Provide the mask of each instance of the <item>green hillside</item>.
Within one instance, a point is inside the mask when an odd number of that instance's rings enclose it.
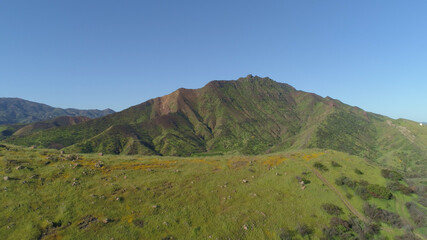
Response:
[[[79,116],[75,117],[67,116],[62,116],[56,118],[39,122],[26,124],[0,125],[0,140],[3,140],[12,136],[17,137],[21,137],[30,135],[43,130],[61,127],[74,125],[88,121],[91,118]]]
[[[174,157],[144,157],[139,155],[127,156],[88,154],[62,154],[55,150],[25,149],[8,145],[0,147],[0,216],[0,236],[6,239],[321,239],[420,239],[426,236],[425,214],[427,209],[417,202],[418,196],[410,191],[406,191],[406,185],[397,172],[387,171],[377,165],[358,157],[335,151],[305,150],[266,155],[252,156],[231,155],[227,156],[182,158]],[[391,188],[400,184],[400,188]]]
[[[426,128],[408,120],[395,120],[350,106],[329,97],[323,98],[315,94],[299,91],[286,84],[276,82],[270,79],[250,75],[235,81],[213,81],[199,89],[180,89],[168,95],[150,100],[117,113],[76,125],[50,129],[23,136],[12,136],[5,141],[10,143],[27,146],[35,146],[43,148],[64,148],[68,151],[89,153],[98,152],[117,154],[167,155],[178,156],[229,154],[257,154],[277,152],[293,149],[318,148],[331,149],[357,155],[403,171],[416,177],[426,170],[427,154],[427,140]]]
[[[62,146],[81,152],[132,153],[165,155],[188,156],[195,153],[225,153],[236,152],[246,154],[255,154],[278,151],[291,148],[324,147],[347,151],[351,153],[372,155],[376,152],[371,145],[375,140],[375,130],[372,126],[374,114],[368,114],[362,110],[351,107],[331,98],[323,98],[311,93],[298,91],[286,84],[276,82],[268,78],[248,76],[235,81],[214,81],[199,90],[181,89],[163,97],[154,99],[120,112],[76,126],[48,130],[24,138],[16,137],[9,139],[11,143],[25,145],[36,145],[42,147]],[[355,140],[361,143],[356,146],[343,146],[347,140]],[[334,129],[337,125],[343,128],[353,126],[345,131]],[[333,138],[328,140],[332,133]]]

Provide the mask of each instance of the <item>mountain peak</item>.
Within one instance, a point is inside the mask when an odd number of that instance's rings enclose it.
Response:
[[[262,77],[255,75],[255,76],[251,74],[249,74],[245,77],[242,77],[237,80],[238,81],[243,82],[247,82],[264,81],[271,81],[275,82],[273,80],[268,77]]]

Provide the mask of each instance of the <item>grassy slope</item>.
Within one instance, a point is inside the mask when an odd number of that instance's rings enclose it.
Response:
[[[310,170],[315,162],[321,162],[330,169],[326,172],[321,172],[323,176],[344,194],[349,193],[355,195],[348,201],[361,213],[363,201],[350,190],[337,185],[333,182],[344,173],[354,179],[385,185],[386,181],[380,174],[380,168],[360,158],[334,151],[320,152],[309,150],[259,156],[235,156],[191,158],[126,156],[100,156],[92,154],[82,155],[75,161],[64,160],[56,150],[25,150],[13,147],[10,151],[0,148],[0,176],[9,176],[12,180],[0,182],[0,235],[10,239],[24,239],[37,238],[45,234],[47,238],[80,239],[84,238],[99,239],[158,239],[168,236],[173,236],[179,239],[205,239],[210,236],[214,239],[279,239],[279,234],[286,228],[294,229],[305,223],[315,229],[312,238],[319,238],[322,234],[321,228],[326,226],[331,217],[322,210],[322,203],[332,203],[342,208],[345,214],[340,217],[348,218],[350,213],[337,195],[317,178]],[[391,211],[403,211],[403,216],[408,217],[403,202],[415,199],[415,195],[403,196],[397,194],[399,200],[369,200]],[[384,225],[382,235],[390,237],[403,234],[403,230]],[[300,176],[311,181],[303,191],[295,177]],[[82,223],[91,216],[97,219],[86,226]],[[331,167],[331,161],[339,162],[343,167],[337,168]],[[101,169],[94,166],[99,160],[105,165]],[[359,175],[354,172],[356,167],[365,174]],[[106,218],[111,219],[108,224],[101,221]],[[25,168],[16,170],[17,165]],[[243,183],[243,178],[249,182]]]

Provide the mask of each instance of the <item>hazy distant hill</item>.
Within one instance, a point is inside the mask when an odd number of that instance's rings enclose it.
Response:
[[[28,101],[23,99],[15,98],[0,98],[0,125],[7,124],[13,124],[20,123],[24,124],[46,120],[61,116],[82,116],[92,118],[96,118],[104,116],[110,114],[115,112],[111,109],[99,110],[90,110],[68,109],[55,108],[44,104]]]

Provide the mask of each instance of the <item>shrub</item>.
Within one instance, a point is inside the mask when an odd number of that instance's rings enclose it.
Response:
[[[313,166],[317,169],[321,171],[328,171],[328,168],[326,166],[319,162],[315,162]]]
[[[342,208],[331,203],[326,203],[322,205],[322,207],[328,214],[338,216],[342,214],[343,214]]]
[[[371,196],[367,189],[367,187],[363,185],[357,185],[357,187],[355,189],[355,193],[359,196],[364,200],[368,200],[370,197]]]
[[[340,178],[336,179],[335,183],[340,186],[345,185],[353,189],[356,187],[356,182],[345,176],[341,176]]]
[[[335,239],[373,239],[373,236],[380,233],[380,225],[373,223],[365,223],[354,217],[348,220],[344,220],[336,217],[333,217],[330,221],[330,227],[323,228],[324,238],[321,238],[326,240]]]
[[[363,210],[366,216],[367,216],[373,220],[379,222],[384,222],[394,227],[396,227],[401,228],[403,225],[402,221],[399,215],[397,214],[380,208],[375,205],[370,205],[369,203],[365,203],[363,207]]]
[[[300,235],[304,237],[304,236],[313,234],[314,230],[307,225],[308,224],[302,224],[304,225],[300,225],[297,229],[297,231],[298,231]]]
[[[399,191],[400,189],[400,185],[402,184],[398,183],[400,182],[395,181],[387,183],[387,189],[389,189],[391,191]]]
[[[412,202],[407,202],[405,205],[409,212],[412,219],[417,227],[422,227],[426,226],[426,216],[422,208],[421,208],[414,203]]]
[[[285,228],[286,229],[282,229],[282,231],[280,235],[279,236],[281,240],[291,240],[296,239],[296,232],[292,230]]]
[[[331,162],[332,167],[342,167],[340,164],[334,161]]]
[[[370,195],[376,198],[387,199],[391,199],[393,195],[392,194],[386,187],[381,186],[377,184],[369,184],[367,187],[367,191],[368,191]]]
[[[391,170],[387,169],[382,169],[381,172],[382,176],[387,179],[390,179],[395,181],[399,181],[403,179],[403,175],[396,171]]]
[[[414,191],[411,187],[408,187],[402,184],[397,181],[394,181],[387,184],[387,189],[389,189],[391,191],[400,191],[404,194],[407,195],[409,195],[415,192]]]
[[[379,224],[375,223],[366,223],[360,220],[356,217],[352,217],[349,221],[351,223],[352,229],[355,232],[359,235],[359,238],[357,239],[371,239],[373,235],[376,235],[380,233],[381,227]]]
[[[364,186],[368,186],[369,184],[370,183],[365,180],[361,180],[357,183],[360,185]]]
[[[330,221],[330,226],[322,229],[325,238],[324,239],[354,239],[356,234],[352,229],[351,223],[345,220],[335,217],[333,217]]]

